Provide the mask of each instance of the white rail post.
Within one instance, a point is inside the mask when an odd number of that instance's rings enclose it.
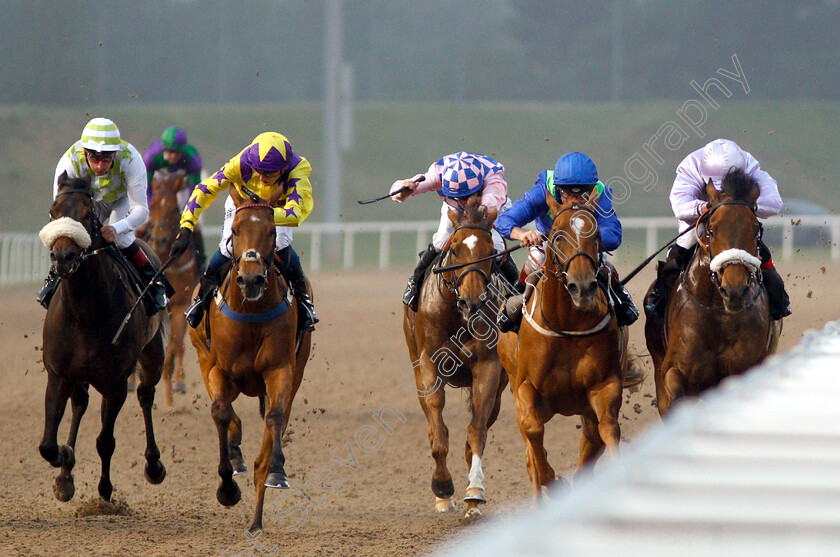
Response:
[[[831,231],[832,229],[831,240],[831,259],[834,263],[840,261],[840,217],[835,217],[832,221]]]
[[[345,269],[350,269],[353,267],[354,255],[354,242],[355,230],[348,227],[344,233],[344,257],[343,264]]]
[[[380,233],[379,260],[379,269],[387,269],[389,265],[390,237],[390,228],[383,228]]]
[[[783,226],[783,237],[782,256],[783,260],[788,261],[792,259],[794,250],[794,235],[793,226],[791,220],[788,220]]]
[[[310,267],[313,272],[319,271],[321,267],[321,256],[320,252],[321,244],[321,230],[313,230],[311,238],[311,252],[310,256],[311,262]]]
[[[646,228],[646,254],[652,254],[657,248],[656,244],[657,238],[657,224],[653,221],[649,221]]]

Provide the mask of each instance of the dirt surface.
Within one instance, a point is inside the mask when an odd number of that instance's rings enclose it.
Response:
[[[167,410],[159,396],[154,417],[157,437],[169,475],[160,486],[149,485],[143,477],[144,447],[142,416],[135,396],[131,394],[116,424],[117,445],[112,467],[115,506],[100,505],[96,489],[100,467],[94,441],[99,432],[99,395],[93,391],[76,448],[76,496],[68,504],[54,499],[51,485],[57,473],[38,453],[44,418],[43,400],[46,376],[39,358],[44,311],[34,302],[35,287],[4,289],[0,317],[2,372],[0,379],[0,462],[4,487],[0,494],[0,546],[4,555],[232,555],[421,555],[482,522],[531,505],[523,442],[516,426],[512,396],[506,391],[499,420],[491,431],[484,461],[488,502],[479,521],[465,522],[462,496],[468,482],[463,453],[467,420],[466,397],[451,389],[445,414],[451,438],[449,461],[459,502],[456,514],[434,514],[430,483],[432,468],[426,422],[413,391],[406,380],[410,366],[402,332],[400,299],[407,270],[380,272],[323,273],[312,275],[321,322],[315,334],[313,354],[295,402],[285,449],[293,491],[268,490],[263,533],[253,541],[244,535],[253,513],[254,491],[251,473],[236,478],[244,494],[240,504],[227,510],[216,502],[218,452],[217,437],[192,346],[188,346],[187,395],[176,395],[174,410]],[[787,263],[783,268],[796,312],[786,321],[779,351],[795,346],[803,331],[840,317],[836,284],[839,268],[816,263]],[[627,448],[643,431],[659,422],[653,403],[651,364],[646,358],[647,379],[637,393],[626,393],[621,412],[622,445]],[[550,460],[559,474],[568,475],[576,460],[579,437],[576,419],[559,417],[548,424],[546,440]],[[243,450],[250,469],[262,434],[256,399],[239,399],[235,405],[243,421]],[[631,349],[645,355],[642,320],[632,327]],[[649,269],[631,283],[631,293],[638,302],[652,275]],[[58,439],[65,442],[69,418],[69,408]],[[330,486],[331,493],[320,489],[315,484]],[[385,406],[379,420],[373,415]]]

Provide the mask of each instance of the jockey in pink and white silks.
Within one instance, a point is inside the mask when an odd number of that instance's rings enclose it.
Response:
[[[758,183],[760,190],[756,203],[756,215],[761,219],[779,214],[783,205],[776,180],[759,166],[759,162],[748,152],[743,150],[733,141],[726,139],[717,139],[686,156],[676,169],[676,177],[670,193],[670,200],[673,212],[679,221],[679,231],[683,232],[694,225],[709,205],[705,188],[710,179],[719,191],[723,178],[731,169],[741,170]],[[655,287],[645,307],[648,312],[664,315],[668,296],[676,279],[688,263],[696,242],[696,234],[686,233],[669,249],[666,261],[660,267]],[[788,295],[785,291],[783,280],[776,270],[769,250],[759,238],[760,265],[773,319],[780,319],[791,314]]]
[[[482,205],[489,211],[494,209],[499,216],[512,204],[507,194],[507,183],[504,176],[505,169],[501,163],[485,155],[461,151],[443,157],[431,165],[425,174],[416,174],[411,178],[395,181],[389,190],[393,194],[403,188],[403,192],[392,196],[393,201],[402,202],[409,198],[426,192],[435,191],[443,198],[439,227],[426,250],[422,253],[413,274],[409,278],[402,301],[412,309],[417,312],[418,296],[426,270],[446,244],[453,231],[453,227],[448,215],[450,209],[460,212],[472,196],[480,196]],[[512,283],[517,279],[516,266],[508,256],[501,263],[501,270],[505,278]],[[504,240],[494,228],[492,235],[495,249],[500,252],[505,250]]]
[[[53,196],[57,196],[59,179],[65,172],[68,178],[89,177],[98,218],[103,223],[101,234],[105,242],[112,242],[137,269],[140,279],[147,283],[156,275],[156,269],[136,242],[134,231],[148,221],[149,209],[146,194],[147,185],[146,170],[142,156],[134,146],[120,138],[119,130],[114,122],[105,118],[92,118],[85,127],[79,140],[70,146],[57,164],[53,186]],[[166,307],[166,284],[159,279],[149,290],[150,297],[145,307],[150,315]],[[46,308],[58,284],[58,278],[52,269],[36,299]]]

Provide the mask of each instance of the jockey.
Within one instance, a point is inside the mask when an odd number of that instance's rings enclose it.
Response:
[[[299,257],[292,247],[292,227],[297,227],[308,217],[313,208],[312,189],[309,179],[311,167],[306,159],[293,152],[288,139],[277,132],[266,132],[257,136],[253,141],[212,176],[202,181],[195,187],[182,215],[180,232],[171,249],[171,257],[177,257],[186,250],[200,213],[212,203],[220,192],[233,186],[247,199],[244,187],[265,199],[280,188],[286,191],[280,199],[283,205],[274,209],[276,229],[276,253],[281,273],[293,289],[299,310],[299,327],[306,331],[312,331],[319,320],[307,291],[306,281]],[[231,239],[235,208],[232,198],[228,197],[225,203],[225,215],[221,242],[201,279],[198,294],[185,313],[192,328],[199,324],[207,306],[212,299],[212,291],[220,285],[231,258]]]
[[[105,242],[113,242],[135,267],[142,282],[149,283],[157,271],[135,240],[134,231],[147,221],[149,213],[146,191],[147,187],[146,169],[141,155],[135,147],[120,138],[119,130],[113,121],[105,118],[92,118],[85,127],[79,140],[69,147],[58,163],[53,184],[54,198],[58,194],[58,179],[65,171],[70,178],[90,177],[94,201],[99,220],[103,223],[101,234]],[[165,308],[167,303],[165,282],[159,278],[150,289],[151,300],[144,302],[149,316]],[[46,309],[59,281],[52,267],[44,285],[36,298]]]
[[[488,210],[497,210],[497,218],[512,204],[507,195],[507,184],[504,177],[504,168],[501,163],[485,155],[461,151],[457,153],[446,155],[431,165],[425,174],[418,174],[410,178],[394,182],[390,190],[392,194],[402,188],[407,190],[391,197],[394,201],[401,202],[410,197],[435,190],[443,199],[439,227],[427,249],[421,253],[419,261],[408,281],[403,298],[404,304],[417,311],[420,290],[426,270],[435,258],[443,249],[453,231],[453,226],[448,215],[450,209],[460,212],[472,196],[480,196],[482,205]],[[517,269],[510,256],[503,258],[500,271],[511,284],[517,279]],[[505,251],[505,242],[494,228],[492,235],[495,251]]]
[[[546,170],[541,172],[534,184],[496,223],[497,230],[506,238],[519,241],[529,247],[529,257],[523,268],[517,289],[521,291],[527,277],[539,269],[545,261],[545,237],[551,230],[555,216],[550,213],[546,198],[549,193],[561,204],[572,202],[583,205],[590,195],[598,195],[595,219],[600,231],[603,251],[612,251],[620,246],[622,235],[622,227],[612,206],[612,190],[598,179],[597,168],[588,156],[578,151],[562,155],[557,161],[554,170]],[[620,326],[633,324],[639,316],[628,291],[618,283],[618,276],[613,266],[608,264],[611,270],[612,289],[617,298],[616,316]],[[523,295],[510,298],[505,311],[500,312],[498,322],[501,331],[506,332],[517,329],[524,300]],[[538,229],[526,231],[522,227],[533,221]]]
[[[181,208],[185,206],[195,185],[201,181],[202,162],[201,157],[195,147],[188,143],[186,130],[172,126],[163,131],[161,138],[150,145],[145,152],[143,159],[146,167],[148,183],[147,196],[150,205],[152,194],[151,187],[155,172],[159,170],[166,170],[171,173],[181,170],[185,170],[185,177],[182,183],[182,188],[177,195],[178,204]],[[200,225],[197,223],[192,235],[193,249],[195,253],[199,269],[204,270],[206,262],[206,255]]]
[[[704,211],[710,209],[705,188],[710,178],[715,186],[720,191],[722,178],[731,169],[740,169],[758,182],[760,193],[756,202],[756,215],[762,219],[779,214],[783,204],[776,181],[766,172],[761,169],[757,160],[749,153],[741,149],[735,142],[725,139],[717,139],[689,154],[677,167],[675,180],[670,195],[671,206],[679,223],[679,232],[684,231],[695,224]],[[679,238],[669,250],[665,262],[659,265],[655,286],[645,306],[647,312],[663,317],[670,292],[677,278],[688,264],[696,242],[695,234],[687,233]],[[776,270],[769,250],[759,237],[759,253],[762,263],[762,276],[768,295],[771,316],[775,321],[792,314],[783,280]]]

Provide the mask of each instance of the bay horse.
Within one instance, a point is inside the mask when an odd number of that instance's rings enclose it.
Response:
[[[48,308],[43,329],[43,360],[47,373],[44,434],[39,449],[43,458],[61,470],[54,487],[54,495],[61,501],[69,501],[76,492],[72,472],[75,462],[74,449],[80,422],[88,404],[88,386],[92,385],[102,395],[101,414],[102,428],[95,445],[101,460],[101,475],[97,490],[102,500],[109,501],[113,490],[110,478],[110,461],[115,449],[114,424],[127,396],[127,379],[139,362],[139,383],[137,395],[144,416],[146,436],[145,477],[150,483],[159,484],[164,480],[166,473],[154,435],[152,412],[156,385],[161,377],[169,317],[161,311],[149,318],[142,309],[133,313],[116,345],[111,345],[114,334],[137,299],[128,271],[107,253],[117,248],[104,242],[100,232],[101,225],[94,202],[89,177],[71,179],[64,173],[58,180],[59,188],[50,210],[51,222],[42,229],[40,237],[50,251],[50,259],[61,280]],[[57,432],[69,398],[72,404],[72,419],[66,445],[57,445]],[[141,246],[156,266],[160,264],[153,252],[141,241]]]
[[[218,432],[220,455],[218,472],[221,479],[216,496],[221,505],[228,507],[238,504],[242,494],[232,475],[246,472],[241,453],[241,421],[234,411],[232,403],[240,394],[260,398],[261,413],[264,417],[263,442],[255,463],[256,506],[250,532],[261,531],[266,487],[285,489],[290,487],[284,467],[285,463],[281,440],[288,424],[293,400],[302,380],[311,347],[311,332],[297,333],[297,307],[274,265],[275,243],[274,205],[283,192],[281,188],[266,201],[254,195],[249,199],[241,196],[234,186],[229,189],[236,208],[232,226],[232,266],[216,298],[217,303],[210,304],[203,325],[190,329],[190,336],[198,356],[204,382],[212,403],[211,413]]]
[[[508,374],[515,402],[517,422],[526,445],[526,464],[536,501],[558,479],[548,460],[544,444],[545,425],[555,414],[580,416],[582,431],[576,474],[596,462],[606,447],[612,457],[617,455],[620,439],[619,414],[625,370],[623,358],[625,328],[619,328],[605,291],[597,285],[600,273],[610,273],[600,258],[601,246],[600,233],[595,216],[597,196],[592,196],[585,205],[559,204],[549,192],[547,202],[554,219],[546,244],[546,257],[541,277],[527,303],[518,336],[513,332],[503,334],[498,346],[501,361]]]
[[[482,460],[488,431],[499,415],[502,392],[508,383],[495,349],[499,334],[495,326],[495,314],[502,295],[501,276],[494,270],[494,261],[488,260],[440,274],[423,282],[417,313],[405,306],[403,328],[412,364],[420,404],[428,421],[431,452],[436,465],[432,475],[432,490],[436,498],[435,509],[439,512],[454,511],[454,484],[446,462],[449,448],[449,433],[442,416],[445,403],[445,385],[469,389],[471,420],[467,429],[465,452],[469,483],[463,500],[467,503],[466,518],[481,515],[478,505],[486,501]],[[450,210],[449,215],[454,229],[439,259],[439,266],[463,263],[489,256],[493,253],[492,227],[497,211],[486,212],[478,199],[471,199],[462,212]]]
[[[166,269],[165,275],[176,291],[169,301],[168,309],[170,314],[171,332],[167,346],[163,372],[165,403],[170,409],[173,405],[172,391],[186,392],[183,367],[184,343],[188,324],[184,313],[191,300],[190,296],[199,276],[198,263],[193,250],[188,249]],[[170,173],[160,169],[155,173],[152,182],[152,194],[149,219],[145,232],[148,243],[162,260],[168,257],[173,242],[179,231],[182,208],[178,202],[178,192],[182,189],[185,178],[184,169]]]
[[[696,230],[697,246],[689,264],[672,290],[664,318],[651,314],[646,315],[645,333],[647,345],[655,365],[655,382],[658,411],[663,417],[677,398],[698,395],[729,376],[741,373],[775,352],[781,331],[781,321],[771,320],[766,290],[762,285],[758,247],[762,229],[754,210],[760,190],[757,182],[742,171],[734,170],[722,179],[722,191],[718,191],[710,180],[705,188],[711,207],[699,220]]]

